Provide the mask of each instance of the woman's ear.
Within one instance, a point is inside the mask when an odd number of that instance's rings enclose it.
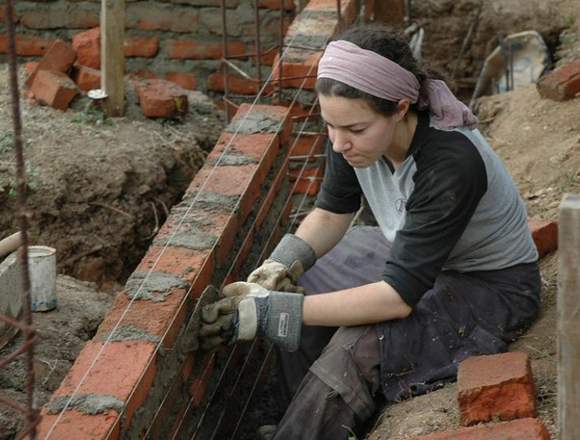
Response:
[[[397,111],[395,115],[396,121],[399,122],[403,120],[406,116],[410,108],[411,102],[407,99],[403,99],[398,102],[397,107]]]

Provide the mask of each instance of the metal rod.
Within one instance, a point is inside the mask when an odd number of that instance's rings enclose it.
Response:
[[[226,60],[228,59],[228,41],[227,28],[226,5],[226,0],[221,0],[222,27],[223,58]],[[222,69],[224,77],[224,100],[227,104],[227,100],[229,89],[228,79],[229,73],[229,68],[228,63],[222,63]],[[226,103],[225,110],[226,123],[230,122],[229,108]]]
[[[227,59],[223,58],[221,61],[226,64],[231,68],[241,75],[243,77],[248,80],[257,82],[259,80],[254,79],[247,73],[239,67]]]
[[[336,0],[337,8],[337,16],[338,30],[339,32],[342,31],[343,27],[342,19],[341,0]]]
[[[26,209],[27,201],[25,162],[23,152],[22,131],[19,88],[18,81],[15,30],[13,19],[14,15],[13,0],[6,0],[5,12],[8,35],[8,50],[10,83],[11,89],[14,132],[14,144],[16,159],[18,210],[18,216],[22,238],[22,243],[18,254],[21,266],[22,288],[22,303],[24,307],[24,320],[28,327],[24,332],[26,351],[27,385],[27,407],[26,416],[27,424],[30,428],[30,435],[33,440],[37,437],[36,426],[38,422],[34,399],[35,376],[33,367],[34,359],[34,349],[33,345],[34,333],[32,326],[32,319],[30,289],[30,282],[28,258],[28,222],[29,214]]]
[[[256,70],[258,81],[261,85],[262,78],[261,61],[262,54],[261,51],[261,23],[259,9],[258,4],[258,0],[254,0],[255,12],[255,39],[256,61]]]
[[[280,0],[280,21],[279,44],[279,61],[278,65],[280,78],[279,77],[278,101],[281,105],[282,101],[283,91],[283,64],[284,42],[284,0]]]

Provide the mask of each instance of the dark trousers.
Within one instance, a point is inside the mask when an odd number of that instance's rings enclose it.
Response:
[[[279,352],[282,378],[287,396],[292,399],[274,437],[278,440],[303,439],[346,439],[376,411],[375,399],[379,393],[390,403],[432,390],[456,378],[457,364],[468,356],[506,351],[508,342],[513,340],[533,322],[539,309],[540,277],[536,263],[496,271],[475,273],[443,272],[407,318],[374,325],[337,328],[303,326],[300,351],[291,353]],[[308,294],[325,293],[379,281],[391,247],[376,227],[359,227],[350,231],[340,243],[300,279]]]

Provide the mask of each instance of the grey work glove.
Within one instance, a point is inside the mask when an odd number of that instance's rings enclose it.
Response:
[[[248,276],[247,281],[251,283],[256,283],[269,290],[303,293],[303,289],[297,286],[297,282],[300,276],[316,262],[316,256],[314,251],[308,243],[297,236],[292,234],[286,234],[279,243],[270,256],[260,267],[255,270]]]
[[[303,296],[299,294],[282,292],[270,291],[255,283],[237,282],[227,285],[223,290],[224,299],[204,307],[201,313],[201,323],[200,336],[203,349],[208,350],[214,349],[220,345],[234,343],[240,340],[252,340],[258,336],[264,336],[285,351],[296,351],[299,347],[301,333]]]

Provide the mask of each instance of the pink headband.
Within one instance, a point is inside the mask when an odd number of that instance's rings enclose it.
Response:
[[[478,121],[468,107],[457,99],[442,80],[428,79],[424,87],[424,92],[420,94],[420,85],[414,74],[388,59],[372,51],[367,50],[345,40],[337,40],[328,45],[318,65],[318,78],[327,78],[336,80],[370,95],[396,102],[402,99],[407,99],[413,103],[419,103],[419,109],[428,108],[432,116],[432,121],[436,127],[445,129],[463,126],[471,128],[475,127]]]

